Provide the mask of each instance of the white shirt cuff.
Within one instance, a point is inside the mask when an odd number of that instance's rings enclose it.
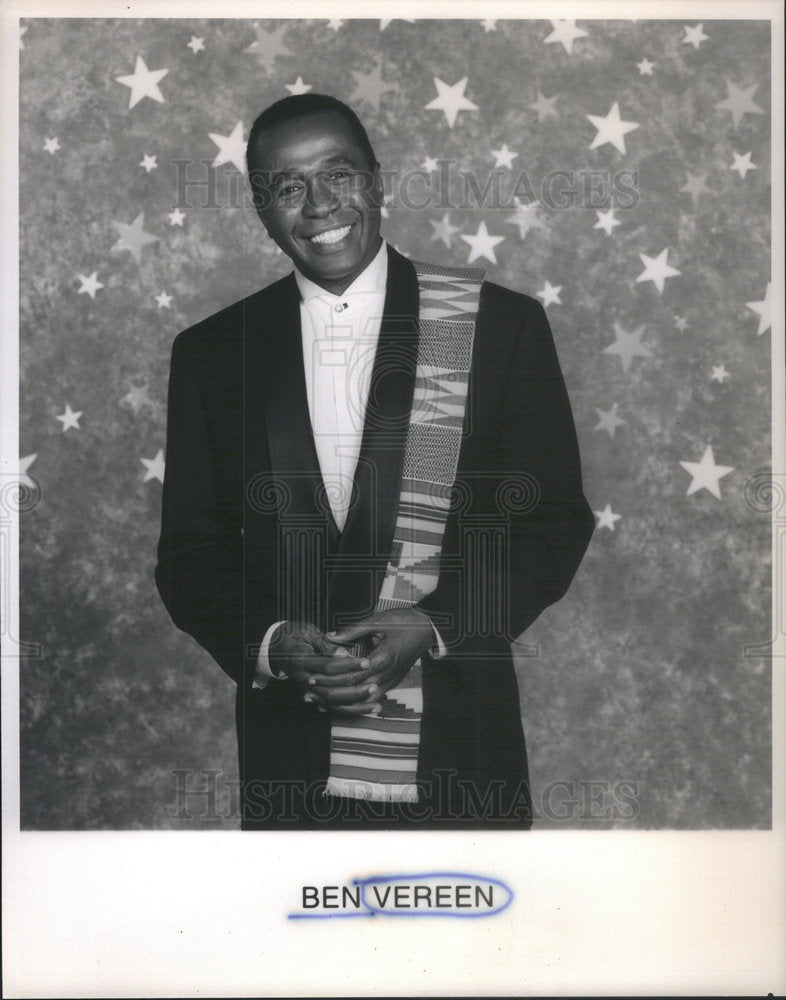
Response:
[[[264,690],[271,678],[279,680],[286,679],[284,675],[274,673],[271,669],[268,656],[270,644],[277,628],[286,622],[283,620],[276,622],[270,626],[266,632],[261,644],[257,659],[254,679],[252,685],[252,689]]]
[[[431,622],[432,627],[436,641],[436,644],[429,650],[430,654],[433,659],[440,659],[447,655],[447,648],[440,634],[435,625]]]

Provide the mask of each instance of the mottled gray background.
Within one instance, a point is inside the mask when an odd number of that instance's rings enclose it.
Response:
[[[384,232],[399,249],[415,258],[464,266],[481,223],[502,241],[478,261],[501,284],[548,299],[546,282],[561,290],[547,308],[572,399],[591,507],[620,515],[601,522],[568,597],[544,614],[520,641],[518,667],[535,796],[545,828],[744,828],[770,825],[770,662],[742,649],[770,638],[769,516],[749,485],[770,457],[770,335],[761,305],[769,279],[769,25],[765,22],[683,22],[579,21],[576,37],[546,21],[184,21],[24,20],[21,59],[21,457],[36,498],[22,515],[22,638],[40,649],[21,663],[22,825],[29,829],[233,828],[230,791],[237,774],[232,684],[206,654],[171,625],[152,584],[161,490],[155,458],[164,443],[169,346],[178,331],[288,271],[250,209],[227,206],[227,192],[245,190],[242,174],[209,136],[248,130],[255,115],[297,81],[348,100],[363,117],[384,168],[419,170],[427,157],[450,160],[485,185],[503,143],[518,156],[497,169],[502,196],[541,201],[517,226],[512,207],[463,205],[449,211],[454,233],[438,239],[444,208],[409,209],[392,199]],[[216,772],[218,818],[179,818],[174,769]],[[178,203],[176,160],[192,160],[192,177],[214,175],[222,208],[185,207],[181,226],[168,217]],[[541,183],[556,169],[580,190],[588,171],[601,171],[599,205],[580,193],[566,207],[543,203]],[[709,445],[724,474],[716,496],[705,488],[687,494],[694,478],[679,462],[699,462]],[[598,130],[587,116],[606,117],[615,101],[623,120],[639,124],[620,143],[591,146]],[[159,77],[160,101],[148,96],[129,107],[133,92],[116,78],[131,75],[139,55]],[[466,77],[464,96],[477,107],[449,115],[425,106],[437,97],[435,76],[451,87]],[[141,211],[145,231],[156,237],[136,257],[117,241]],[[658,290],[639,255],[656,258],[666,247],[674,275]],[[628,205],[607,179],[622,169],[636,172],[636,204]],[[640,351],[626,359],[604,349],[640,327]],[[615,407],[622,424],[605,430],[598,413]],[[597,228],[613,207],[619,225]],[[730,169],[748,154],[756,169]],[[557,102],[533,109],[539,92]],[[516,188],[523,170],[533,191]]]

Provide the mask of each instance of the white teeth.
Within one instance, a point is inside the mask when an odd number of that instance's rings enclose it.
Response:
[[[338,242],[342,239],[349,233],[351,226],[346,226],[340,228],[324,232],[316,235],[310,238],[311,242],[322,244],[330,244]]]

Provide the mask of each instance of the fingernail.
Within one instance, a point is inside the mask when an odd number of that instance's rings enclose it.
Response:
[[[346,647],[338,646],[334,652],[332,656],[339,657],[346,657],[350,655],[349,651]]]
[[[338,633],[334,630],[331,630],[325,633],[329,637],[333,637]]]
[[[317,706],[319,712],[324,714],[327,713],[328,710],[325,708],[321,706]]]
[[[369,694],[375,694],[379,689],[378,685],[372,685],[367,688]]]
[[[369,665],[369,661],[366,659],[362,659],[359,665],[361,669],[367,669]]]
[[[310,694],[305,694],[303,700],[306,702],[314,702],[315,700],[314,696]]]
[[[311,677],[308,680],[308,684],[311,685],[316,685],[317,682],[315,678]]]

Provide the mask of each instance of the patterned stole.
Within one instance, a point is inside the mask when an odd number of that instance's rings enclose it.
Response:
[[[401,486],[391,552],[376,607],[378,611],[413,605],[435,589],[438,581],[441,548],[459,456],[480,291],[485,273],[484,269],[448,268],[413,261],[419,285],[419,328],[414,399],[405,444]],[[334,717],[331,732],[330,769],[327,794],[379,801],[417,801],[416,777],[422,712],[422,666],[419,658],[398,687],[387,692],[380,715]]]

